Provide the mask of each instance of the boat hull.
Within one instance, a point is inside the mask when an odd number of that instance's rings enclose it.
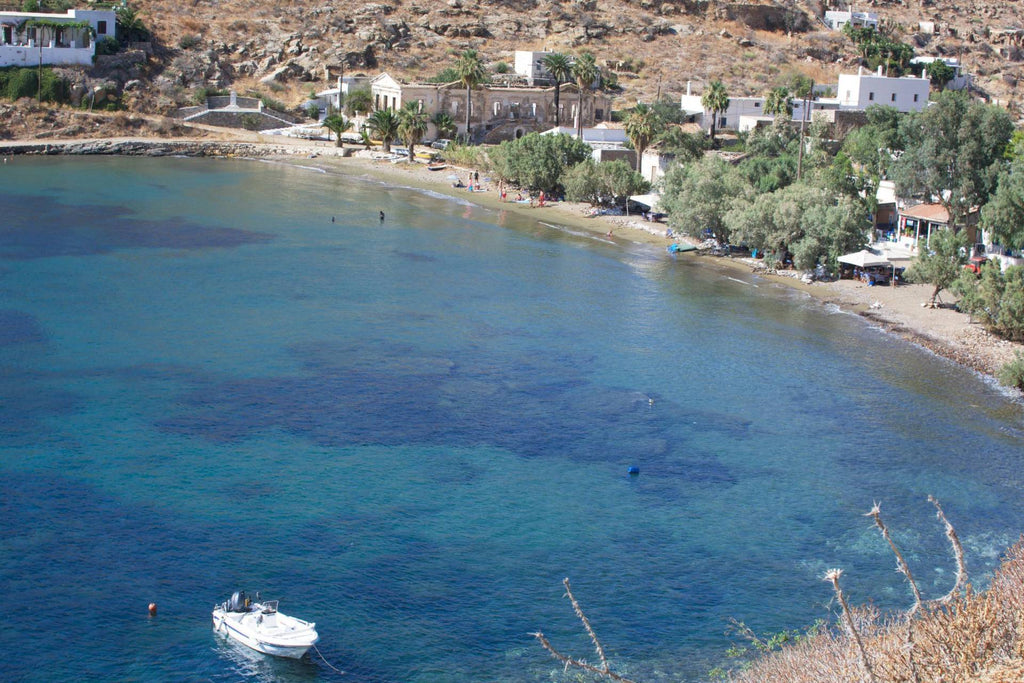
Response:
[[[260,605],[254,605],[254,610],[246,612],[231,612],[218,608],[213,611],[213,629],[223,636],[238,642],[258,652],[273,656],[296,659],[302,658],[319,639],[314,624],[279,613],[265,614],[258,609]]]

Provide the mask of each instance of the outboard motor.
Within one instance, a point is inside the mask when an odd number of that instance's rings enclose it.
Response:
[[[228,604],[228,611],[235,612],[242,612],[246,610],[246,597],[244,591],[237,591],[232,594],[231,598]]]

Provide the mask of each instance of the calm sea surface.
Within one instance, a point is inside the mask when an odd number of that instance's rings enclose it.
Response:
[[[824,569],[843,566],[850,600],[901,608],[911,601],[887,547],[862,514],[878,501],[926,594],[934,598],[950,588],[954,569],[927,494],[938,496],[965,544],[974,578],[981,581],[1024,528],[1024,411],[976,376],[844,315],[747,276],[413,191],[356,178],[248,161],[18,158],[0,168],[0,579],[5,618],[0,634],[0,678],[7,681],[135,680],[432,682],[561,680],[561,668],[529,635],[541,629],[562,651],[593,660],[592,648],[562,593],[566,576],[619,672],[644,681],[697,681],[724,659],[730,618],[761,631],[800,627],[831,615]],[[211,631],[210,608],[241,587],[280,600],[283,612],[318,622],[320,651],[299,662],[273,661],[227,644]]]

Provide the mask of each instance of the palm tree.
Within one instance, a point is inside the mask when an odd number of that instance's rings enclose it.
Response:
[[[455,68],[459,81],[466,89],[466,141],[470,141],[471,135],[470,119],[471,113],[471,90],[484,81],[486,77],[486,72],[482,60],[475,49],[467,49],[458,58]]]
[[[373,112],[368,118],[366,123],[371,132],[382,141],[384,152],[390,153],[390,147],[391,143],[398,135],[398,129],[399,121],[398,117],[394,111],[390,109],[380,109]]]
[[[574,61],[571,68],[572,74],[578,88],[577,125],[577,136],[582,140],[583,116],[583,98],[585,89],[590,89],[594,82],[598,79],[600,72],[594,56],[588,52],[584,52]]]
[[[764,107],[764,113],[772,115],[784,115],[791,116],[794,109],[789,89],[783,86],[772,89],[767,96]]]
[[[554,80],[554,101],[555,119],[554,123],[557,128],[560,124],[560,85],[564,82],[568,82],[572,76],[572,64],[566,55],[559,53],[549,53],[542,58],[541,64],[551,75]]]
[[[715,140],[718,114],[727,110],[729,105],[729,100],[727,91],[723,83],[719,80],[715,80],[710,83],[708,88],[703,94],[701,98],[701,104],[705,110],[710,111],[712,115],[712,122],[710,130],[712,142]]]
[[[457,131],[457,127],[451,116],[445,112],[438,112],[431,121],[437,129],[439,138],[450,138],[454,137]]]
[[[330,132],[336,133],[336,146],[341,147],[342,145],[341,134],[347,130],[351,125],[349,121],[345,119],[343,115],[339,113],[327,115],[320,126],[329,130],[328,136],[330,139]]]
[[[636,152],[637,158],[636,170],[640,173],[643,152],[655,137],[660,133],[664,126],[658,114],[650,107],[642,103],[638,103],[626,120],[624,124],[625,131]]]
[[[125,44],[148,39],[150,35],[150,31],[145,26],[137,10],[127,4],[123,4],[115,8],[116,24],[116,32],[121,41]]]
[[[398,114],[398,124],[397,133],[407,147],[409,160],[412,161],[414,156],[414,146],[421,141],[428,129],[429,117],[421,108],[419,102],[415,101],[406,102]]]

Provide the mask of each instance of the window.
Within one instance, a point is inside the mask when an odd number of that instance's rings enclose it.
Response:
[[[913,100],[915,103],[918,102],[919,95],[918,94],[914,94],[913,96]]]
[[[873,101],[874,99],[874,94],[873,92],[869,92],[869,101]]]
[[[598,121],[603,121],[603,109],[599,108],[598,108],[596,109],[595,110],[595,120]]]
[[[102,20],[97,22],[96,31],[98,35],[107,35],[107,22]]]
[[[754,102],[754,107],[756,108],[760,108],[761,104],[760,102]]]
[[[894,93],[892,94],[891,95],[891,101],[894,102],[896,101],[896,94]]]

